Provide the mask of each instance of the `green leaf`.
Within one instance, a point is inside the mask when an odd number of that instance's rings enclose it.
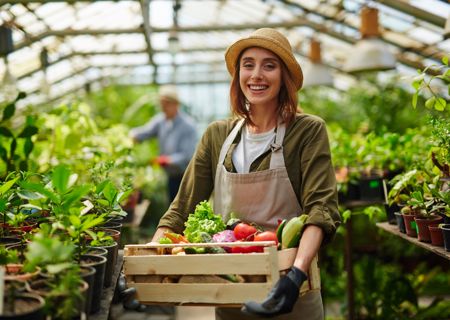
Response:
[[[16,178],[12,180],[7,181],[3,184],[0,187],[0,195],[2,195],[6,193],[16,182],[17,180],[18,182],[19,177]]]
[[[63,165],[59,165],[54,168],[54,170],[52,176],[52,183],[54,187],[57,191],[58,193],[62,194],[66,192],[68,188],[69,178],[71,173],[69,168]]]
[[[24,153],[26,158],[28,158],[28,157],[32,151],[34,146],[33,142],[32,141],[30,137],[26,138],[24,145]]]
[[[23,189],[28,189],[26,190],[37,192],[41,194],[49,199],[54,203],[60,203],[59,199],[56,194],[55,194],[51,191],[40,184],[27,182],[21,182],[20,185]]]
[[[445,55],[442,59],[443,64],[447,65],[448,67],[449,57]]]
[[[444,111],[446,106],[446,100],[442,98],[438,98],[434,106],[435,110],[440,111]]]
[[[88,220],[87,222],[83,224],[83,230],[87,230],[92,228],[100,224],[105,221],[104,220],[103,217],[98,217],[91,220]]]
[[[105,187],[103,190],[103,194],[110,204],[113,204],[117,195],[118,192],[112,182],[109,182]]]
[[[19,92],[15,100],[15,102],[20,101],[18,100],[24,99],[27,95],[26,93],[21,91],[22,92]]]
[[[37,134],[38,130],[38,128],[34,126],[26,126],[23,131],[20,133],[18,137],[20,138],[24,138],[33,136],[33,135]]]
[[[349,210],[345,210],[342,214],[344,224],[349,218],[350,220],[351,216],[352,212]]]
[[[46,197],[41,194],[42,193],[26,190],[22,190],[16,194],[22,199],[29,200],[36,200],[41,199]]]
[[[420,88],[422,81],[413,81],[412,85],[417,92]]]
[[[12,142],[11,140],[10,149],[10,158],[13,158],[14,155],[16,150],[17,144],[17,142],[15,138],[13,138]]]
[[[414,109],[417,107],[418,96],[418,92],[417,92],[413,94],[412,103],[412,105]]]
[[[74,215],[70,215],[69,217],[70,223],[71,221],[72,226],[77,227],[81,225],[81,220],[78,216]]]
[[[3,112],[2,121],[4,121],[11,118],[14,115],[15,111],[15,104],[13,103],[11,103],[7,105]]]
[[[12,133],[8,128],[4,127],[0,127],[0,135],[2,135],[6,137],[13,137],[13,134]]]
[[[73,267],[73,263],[69,262],[63,262],[65,263],[51,264],[46,266],[48,272],[52,274],[55,274],[60,273],[60,272],[70,268]]]
[[[434,106],[436,102],[436,98],[434,96],[426,100],[425,105],[425,107],[431,110]]]

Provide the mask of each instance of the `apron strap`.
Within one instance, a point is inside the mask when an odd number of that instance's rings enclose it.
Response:
[[[245,121],[245,119],[241,119],[232,130],[230,133],[227,137],[222,146],[219,157],[218,164],[223,164],[224,160],[229,149],[234,140]]]
[[[282,146],[286,129],[286,126],[279,117],[277,130],[275,140],[270,147],[272,152],[270,162],[270,169],[280,168],[285,167],[284,157],[283,152],[283,148]],[[245,119],[241,119],[232,130],[224,142],[221,149],[219,157],[218,164],[223,164],[228,151],[235,138],[245,122]]]
[[[282,123],[282,118],[280,117],[278,121],[277,131],[276,133],[275,142],[272,143],[270,147],[272,152],[270,162],[270,169],[280,168],[285,167],[284,157],[283,152],[283,142],[285,134],[286,128],[286,127],[285,123]]]

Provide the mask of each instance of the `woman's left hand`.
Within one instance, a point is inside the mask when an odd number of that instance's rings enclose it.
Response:
[[[249,301],[245,303],[241,310],[242,312],[261,316],[270,317],[276,316],[282,314],[291,312],[299,296],[299,290],[304,281],[307,280],[307,275],[299,269],[293,266],[287,274],[279,279],[268,295],[266,299],[261,303],[253,301]]]

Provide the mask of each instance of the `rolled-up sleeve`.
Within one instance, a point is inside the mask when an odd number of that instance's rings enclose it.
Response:
[[[304,212],[309,215],[306,224],[316,225],[324,231],[324,245],[332,240],[341,221],[340,215],[338,209],[337,193],[335,175],[332,163],[330,150],[328,136],[325,124],[322,120],[316,120],[311,125],[305,146],[300,155],[301,160],[301,201]]]

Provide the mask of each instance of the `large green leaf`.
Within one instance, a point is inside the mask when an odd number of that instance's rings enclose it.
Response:
[[[27,190],[37,192],[51,200],[54,203],[59,204],[60,202],[58,195],[57,195],[50,190],[46,188],[42,185],[37,183],[23,182],[21,182],[20,185],[22,188]]]
[[[38,130],[39,129],[35,126],[28,126],[23,129],[23,130],[19,135],[18,137],[22,138],[29,137],[33,136],[33,135],[37,134]]]
[[[33,149],[34,145],[30,137],[27,137],[24,144],[24,153],[26,158],[28,158],[29,155]]]
[[[2,135],[6,137],[13,137],[13,134],[12,133],[8,128],[4,127],[0,127],[0,135]]]
[[[4,121],[11,118],[14,115],[15,111],[15,104],[13,103],[11,103],[7,105],[3,112],[2,121]]]
[[[64,209],[68,211],[74,204],[78,202],[77,206],[81,206],[81,204],[80,200],[87,194],[88,194],[91,189],[91,185],[82,185],[76,187],[72,189],[69,193],[65,194],[62,200],[62,204],[64,208]]]
[[[69,178],[71,173],[69,168],[63,165],[59,165],[54,168],[52,176],[52,183],[57,192],[61,194],[65,193],[67,191],[69,182]]]
[[[2,195],[6,193],[19,179],[19,177],[16,178],[8,181],[7,181],[0,186],[0,195]]]

